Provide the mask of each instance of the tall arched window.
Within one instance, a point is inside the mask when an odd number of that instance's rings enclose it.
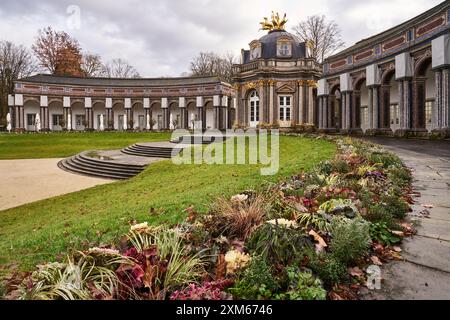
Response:
[[[259,97],[256,91],[254,91],[256,90],[252,91],[249,97],[249,107],[250,105],[249,111],[250,127],[255,127],[259,124],[260,118],[260,102]]]

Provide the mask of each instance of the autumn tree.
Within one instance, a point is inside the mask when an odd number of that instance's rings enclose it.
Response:
[[[81,67],[82,70],[85,76],[90,77],[96,77],[101,76],[101,74],[103,70],[103,64],[101,58],[98,54],[87,53],[83,55],[83,57]]]
[[[292,29],[295,33],[302,41],[311,43],[312,47],[312,57],[316,59],[318,62],[322,63],[324,59],[331,55],[344,46],[345,44],[342,39],[339,27],[334,21],[328,21],[324,15],[321,16],[316,15],[312,16],[309,16],[306,20],[301,22]]]
[[[118,59],[114,59],[104,65],[101,72],[101,76],[111,78],[141,78],[139,73],[134,66],[130,65],[127,61],[119,58]]]
[[[14,81],[21,78],[29,76],[37,70],[37,66],[29,50],[23,46],[19,46],[7,41],[1,41],[0,44],[0,122],[4,122],[8,111],[7,99],[8,95],[13,93],[14,89]]]
[[[232,53],[228,53],[224,55],[220,55],[213,52],[200,52],[198,56],[194,57],[191,62],[190,65],[191,74],[195,76],[217,76],[224,81],[231,83],[233,75],[232,71],[232,67],[236,59]]]
[[[50,26],[44,29],[39,31],[39,35],[32,47],[34,53],[39,62],[41,67],[47,70],[52,74],[57,75],[83,76],[82,63],[83,59],[80,46],[77,40],[69,36],[66,32],[62,31],[58,32],[53,30]]]

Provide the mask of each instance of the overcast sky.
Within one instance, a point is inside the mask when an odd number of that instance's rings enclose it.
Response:
[[[241,48],[247,48],[251,41],[264,35],[265,31],[259,31],[259,22],[273,10],[278,11],[282,14],[286,12],[288,19],[287,28],[288,32],[295,24],[311,15],[322,14],[337,22],[342,31],[343,38],[347,46],[405,21],[442,2],[442,0],[272,0],[128,0],[121,1],[92,0],[0,0],[0,40],[7,40],[30,47],[36,36],[39,29],[50,26],[57,30],[64,30],[76,38],[82,46],[83,50],[100,54],[105,61],[117,57],[123,58],[135,66],[144,77],[177,76],[189,69],[189,61],[200,51],[232,52],[238,55]]]

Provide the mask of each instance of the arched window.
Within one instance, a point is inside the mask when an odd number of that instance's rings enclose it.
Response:
[[[252,91],[249,97],[249,104],[250,108],[249,109],[250,127],[255,127],[259,124],[260,118],[260,113],[259,106],[260,102],[259,97],[256,91],[254,91],[256,90]]]

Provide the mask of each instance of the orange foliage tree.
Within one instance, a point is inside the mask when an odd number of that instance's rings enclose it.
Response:
[[[81,52],[81,48],[77,40],[73,38],[64,31],[56,32],[50,26],[44,29],[39,31],[39,35],[32,47],[32,49],[41,66],[47,70],[52,74],[56,75],[73,76],[83,76],[85,75],[82,69],[82,65],[83,57]]]

